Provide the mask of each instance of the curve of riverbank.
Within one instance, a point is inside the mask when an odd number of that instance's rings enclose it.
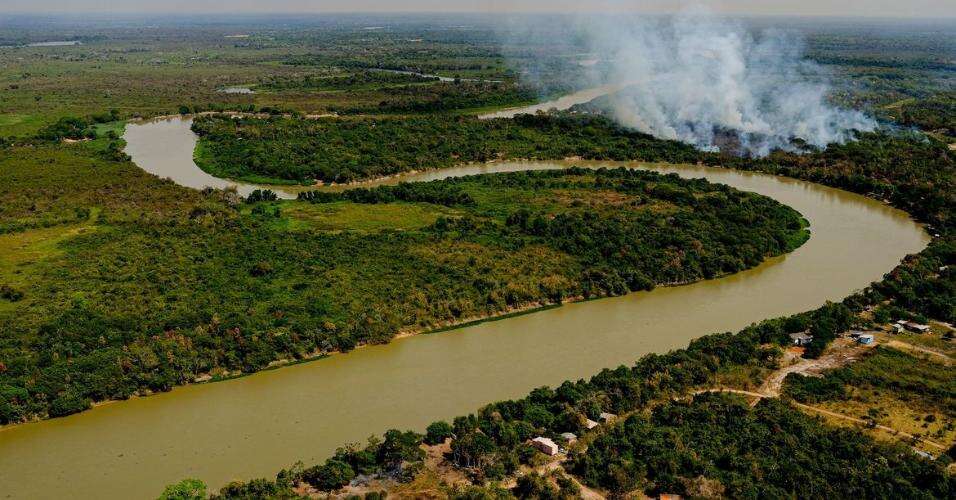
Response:
[[[770,260],[756,268],[716,280],[575,304],[430,335],[417,336],[325,359],[219,383],[182,387],[168,393],[103,406],[75,416],[13,427],[0,433],[0,488],[9,498],[132,498],[156,496],[164,484],[186,477],[199,477],[215,489],[231,479],[267,476],[297,460],[316,464],[344,443],[360,441],[391,426],[421,430],[430,420],[466,413],[487,402],[524,395],[533,387],[591,375],[604,367],[630,363],[642,355],[685,346],[691,339],[716,331],[735,331],[758,320],[812,309],[827,300],[838,300],[878,279],[906,254],[919,251],[929,242],[926,233],[904,213],[859,195],[791,179],[715,168],[636,164],[625,165],[702,178],[766,195],[798,210],[811,222],[812,238],[792,254]],[[149,128],[125,137],[135,162],[155,174],[181,182],[168,167],[189,173],[194,142],[187,121],[162,122],[171,135]],[[487,165],[471,165],[402,176],[401,180],[416,181],[479,173],[566,167],[564,162],[512,162]],[[143,151],[153,151],[185,162],[145,165]],[[593,166],[618,164],[573,162]]]

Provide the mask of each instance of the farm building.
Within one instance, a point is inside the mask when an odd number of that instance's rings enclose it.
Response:
[[[618,417],[614,414],[613,414],[605,412],[600,414],[599,419],[602,423],[606,424],[610,423],[615,419]]]
[[[591,430],[600,425],[598,423],[592,420],[588,419],[586,419],[585,425],[586,429]]]
[[[531,444],[532,446],[546,455],[553,456],[559,453],[559,446],[555,442],[548,438],[542,437],[537,437],[531,440]]]
[[[813,336],[805,333],[793,333],[789,335],[793,344],[797,346],[804,346],[809,344],[813,341]]]
[[[874,341],[874,336],[871,334],[863,334],[858,337],[857,341],[861,344],[868,345],[873,343]]]
[[[569,432],[565,432],[560,435],[560,436],[563,440],[569,444],[572,444],[577,441],[577,436],[574,434]]]
[[[896,324],[901,326],[907,330],[916,333],[929,333],[930,329],[929,325],[922,324],[909,321],[900,320]]]

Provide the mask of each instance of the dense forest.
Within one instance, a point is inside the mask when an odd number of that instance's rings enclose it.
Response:
[[[91,402],[168,389],[206,374],[221,376],[258,370],[279,359],[303,359],[368,343],[386,342],[399,331],[420,331],[518,309],[585,297],[617,295],[662,284],[683,283],[735,272],[797,247],[807,238],[799,214],[771,199],[703,181],[641,171],[580,169],[490,175],[331,194],[307,194],[297,202],[275,202],[262,191],[242,205],[233,193],[217,191],[195,192],[149,176],[124,159],[106,159],[100,151],[109,141],[107,137],[65,147],[44,140],[8,148],[0,161],[0,175],[4,176],[2,224],[12,230],[6,241],[14,264],[1,273],[0,326],[4,334],[0,348],[0,422],[15,422],[39,416],[59,416],[86,409]],[[45,233],[21,232],[22,228],[55,226],[67,230]],[[56,203],[36,203],[52,192],[57,192]]]
[[[193,130],[201,137],[197,162],[204,170],[219,176],[241,179],[250,176],[271,178],[342,183],[420,169],[445,167],[464,162],[478,162],[502,158],[559,159],[570,157],[604,160],[639,160],[681,162],[696,161],[700,154],[691,147],[680,143],[656,140],[647,135],[625,129],[602,117],[566,115],[522,115],[514,119],[480,120],[474,117],[425,115],[400,118],[306,120],[291,118],[232,118],[220,116],[206,116],[195,119]]]

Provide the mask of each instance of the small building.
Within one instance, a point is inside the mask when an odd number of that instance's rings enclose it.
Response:
[[[813,341],[813,336],[806,333],[793,333],[789,335],[793,344],[797,346],[804,346],[809,344]]]
[[[607,424],[611,423],[613,420],[617,418],[618,417],[614,414],[604,412],[599,415],[599,419],[602,423]]]
[[[553,456],[559,453],[560,448],[555,442],[548,438],[542,437],[539,436],[531,440],[531,444],[534,448],[548,456]]]
[[[571,444],[575,443],[577,441],[577,437],[574,433],[566,432],[560,435],[560,436],[566,443]]]
[[[915,449],[914,448],[914,453],[919,456],[926,459],[931,460],[935,460],[935,457],[931,454],[921,450]]]
[[[905,332],[907,330],[906,329],[903,325],[899,323],[896,323],[892,325],[892,327],[893,333],[897,334],[901,334]]]
[[[863,334],[858,337],[857,342],[864,345],[868,345],[873,343],[874,341],[874,336],[871,334]]]
[[[918,333],[928,333],[930,330],[930,326],[928,325],[918,323],[905,320],[898,320],[894,325],[894,331],[898,331],[898,328],[901,328],[911,332]]]
[[[915,333],[919,333],[921,334],[930,332],[930,326],[928,325],[907,321],[902,321],[898,323],[908,330]]]
[[[586,419],[585,425],[586,429],[590,430],[595,428],[599,426],[600,425],[596,422],[590,419]]]

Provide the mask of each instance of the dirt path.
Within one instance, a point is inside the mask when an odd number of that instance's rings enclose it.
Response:
[[[925,348],[897,340],[891,340],[883,345],[901,350],[922,353],[938,358],[944,363],[948,365],[952,362],[952,358],[945,354],[931,349]]]
[[[842,338],[834,341],[830,351],[817,359],[802,359],[794,351],[788,350],[783,361],[793,363],[774,372],[767,378],[757,391],[761,394],[773,397],[779,396],[785,378],[792,373],[796,373],[807,376],[820,376],[825,371],[841,367],[858,360],[866,351],[869,347],[860,346],[851,340]]]
[[[872,427],[909,439],[917,440],[939,449],[943,451],[947,450],[947,447],[924,438],[915,436],[911,434],[878,424],[874,425],[869,421],[862,419],[803,404],[795,402],[792,402],[793,405],[803,409],[833,417]]]
[[[794,406],[809,411],[860,424],[866,426],[870,426],[905,438],[917,440],[944,451],[948,448],[947,447],[921,437],[917,437],[911,434],[878,424],[874,425],[869,421],[843,414],[792,401],[791,402]],[[705,390],[697,391],[693,394],[710,393],[729,393],[740,394],[758,399],[773,398],[778,396],[749,391],[727,388],[715,388]]]

